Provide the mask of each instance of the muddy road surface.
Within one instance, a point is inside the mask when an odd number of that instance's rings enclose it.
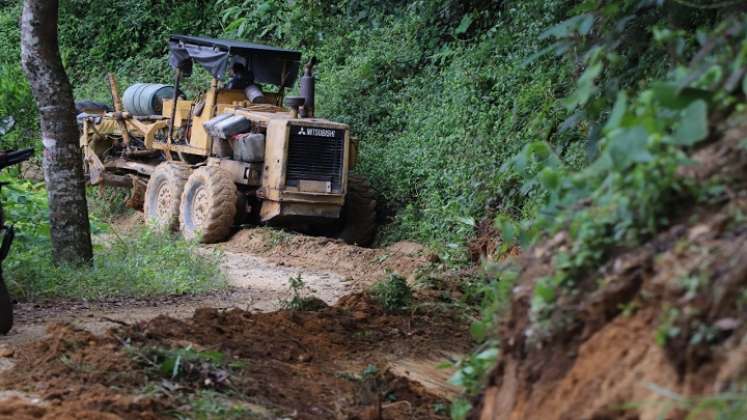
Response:
[[[222,255],[221,267],[230,287],[208,295],[158,298],[147,300],[123,299],[106,302],[62,301],[17,305],[17,325],[10,335],[0,338],[0,418],[350,418],[371,419],[448,418],[448,403],[459,391],[446,382],[453,371],[436,366],[459,358],[470,346],[462,315],[426,304],[401,313],[387,313],[364,292],[390,270],[410,278],[435,258],[416,243],[399,243],[384,249],[358,248],[325,238],[308,237],[265,229],[240,230],[230,241],[205,249],[218,248]],[[293,296],[287,280],[300,274],[310,292],[322,302],[312,311],[289,310],[282,304]]]

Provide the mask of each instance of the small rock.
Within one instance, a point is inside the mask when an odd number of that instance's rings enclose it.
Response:
[[[695,226],[689,231],[688,236],[688,241],[692,241],[701,237],[708,235],[712,230],[710,226],[706,224],[700,224]]]
[[[310,362],[311,361],[313,357],[309,354],[303,353],[298,356],[298,361],[304,363]]]
[[[713,325],[718,329],[724,331],[731,331],[736,329],[740,326],[740,321],[736,319],[732,318],[723,318],[719,320]]]
[[[14,356],[14,349],[11,348],[7,345],[4,345],[0,346],[0,358],[10,358]]]

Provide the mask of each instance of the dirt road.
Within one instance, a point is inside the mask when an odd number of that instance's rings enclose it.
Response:
[[[137,299],[120,299],[102,302],[58,301],[47,303],[20,303],[15,308],[16,324],[9,335],[0,337],[0,345],[16,345],[44,336],[47,322],[65,322],[99,334],[120,323],[130,324],[162,315],[183,319],[191,316],[197,308],[205,307],[225,309],[237,308],[249,311],[270,311],[280,309],[283,302],[293,296],[288,284],[289,277],[301,276],[311,293],[329,305],[334,305],[340,297],[363,290],[384,276],[386,269],[408,276],[428,261],[425,250],[417,244],[399,243],[384,249],[368,249],[351,246],[325,238],[310,237],[266,229],[241,230],[230,242],[209,247],[219,249],[223,255],[221,267],[229,286],[227,290],[200,296],[183,296],[141,300]]]
[[[340,296],[355,290],[340,274],[299,267],[280,266],[264,257],[249,254],[226,251],[223,255],[221,266],[230,289],[201,296],[185,296],[142,300],[132,299],[121,299],[103,302],[58,301],[47,303],[21,303],[16,306],[16,322],[13,330],[8,336],[0,337],[0,344],[20,344],[44,335],[47,322],[66,322],[99,334],[121,322],[128,324],[164,315],[180,319],[190,317],[198,307],[226,308],[238,308],[250,311],[269,311],[279,309],[283,300],[289,299],[291,294],[288,284],[289,277],[300,275],[317,296],[329,304],[334,304]]]
[[[138,300],[128,299],[94,303],[74,301],[18,305],[16,327],[0,343],[0,418],[121,418],[161,418],[175,411],[190,413],[192,400],[217,395],[221,404],[243,410],[261,418],[443,418],[448,403],[459,391],[446,382],[453,371],[435,368],[446,359],[455,359],[469,348],[468,333],[458,315],[426,308],[400,314],[386,314],[362,292],[391,271],[412,279],[435,258],[418,244],[400,243],[384,249],[358,248],[325,238],[315,238],[264,229],[242,230],[229,241],[215,246],[222,252],[222,269],[230,288],[207,295]],[[219,352],[244,367],[213,366],[204,361],[182,381],[153,377],[153,360],[144,365],[132,354],[147,354],[154,349]],[[293,297],[287,279],[300,275],[311,292],[330,306],[314,312],[284,311],[282,302]],[[156,391],[144,394],[142,390],[155,385]],[[115,386],[114,394],[100,391]]]

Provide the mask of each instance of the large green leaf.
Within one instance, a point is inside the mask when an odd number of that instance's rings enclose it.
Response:
[[[622,169],[633,163],[641,163],[650,161],[653,157],[648,150],[648,144],[649,138],[648,133],[642,126],[636,126],[629,129],[620,130],[612,135],[609,141],[607,151],[615,167],[619,169]]]
[[[683,110],[681,115],[681,119],[673,135],[674,143],[679,145],[690,146],[705,139],[708,135],[707,103],[702,100],[696,100]]]
[[[470,27],[473,22],[474,18],[471,14],[465,14],[461,20],[454,33],[458,35],[464,34]]]
[[[608,120],[604,128],[605,131],[609,131],[620,126],[624,116],[627,109],[628,102],[626,93],[622,90],[618,95],[615,103]]]

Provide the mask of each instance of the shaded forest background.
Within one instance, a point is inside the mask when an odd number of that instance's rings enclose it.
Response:
[[[516,156],[533,142],[547,142],[564,166],[579,169],[596,157],[601,122],[620,88],[638,89],[647,79],[665,74],[673,62],[665,46],[653,41],[656,24],[691,31],[716,19],[719,11],[695,9],[673,2],[645,1],[604,2],[563,0],[371,1],[202,0],[188,1],[146,0],[94,1],[70,0],[61,2],[60,39],[63,58],[78,99],[110,100],[104,77],[109,70],[117,73],[122,88],[136,82],[171,82],[172,73],[166,64],[168,35],[182,33],[241,39],[298,49],[319,59],[318,110],[323,116],[350,124],[362,143],[360,171],[368,176],[381,195],[383,228],[379,240],[384,243],[404,239],[418,240],[436,249],[446,261],[460,263],[469,258],[465,245],[474,235],[480,219],[503,215],[519,220],[535,212],[543,192],[524,165],[516,165]],[[19,0],[2,0],[0,8],[0,117],[13,117],[16,127],[1,138],[3,149],[32,144],[38,148],[36,116],[30,92],[19,65]],[[607,45],[617,55],[605,68],[576,82],[588,67],[586,48],[595,43],[610,43],[609,36],[617,37],[617,45]],[[197,73],[186,84],[192,94],[207,86],[207,74]],[[573,17],[591,15],[594,19],[571,22],[549,34],[548,29]],[[575,44],[558,48],[553,39],[571,39]]]

